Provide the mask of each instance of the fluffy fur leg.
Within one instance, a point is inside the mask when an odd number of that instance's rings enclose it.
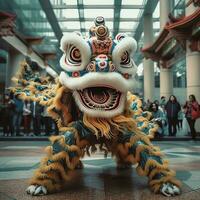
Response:
[[[160,192],[164,184],[171,184],[179,188],[181,184],[180,183],[179,181],[174,178],[176,173],[168,168],[168,163],[167,161],[162,159],[162,153],[155,147],[151,144],[148,138],[144,136],[144,137],[137,138],[137,136],[136,135],[132,135],[129,140],[128,142],[127,138],[127,134],[125,134],[126,140],[122,140],[120,137],[120,141],[125,141],[122,143],[118,144],[116,153],[117,157],[120,162],[129,163],[135,164],[138,163],[138,165],[136,169],[138,174],[142,176],[148,176],[149,180],[149,184],[151,188],[155,193]]]
[[[47,147],[46,152],[47,150],[47,156],[42,160],[40,168],[36,171],[34,177],[31,179],[30,184],[33,187],[29,187],[27,191],[30,194],[34,195],[50,193],[56,192],[61,190],[64,185],[66,181],[70,180],[69,172],[77,167],[83,166],[79,160],[82,155],[82,148],[78,144],[82,145],[81,141],[77,138],[78,136],[72,132],[68,131],[61,136],[55,136],[51,138],[52,146]],[[39,191],[40,185],[43,190]],[[44,189],[45,193],[41,193]],[[33,191],[34,189],[38,191]]]

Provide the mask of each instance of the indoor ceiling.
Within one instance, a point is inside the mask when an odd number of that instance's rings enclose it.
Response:
[[[26,36],[44,36],[44,40],[40,45],[34,46],[35,50],[41,53],[46,52],[57,52],[57,59],[56,64],[60,56],[59,49],[59,41],[63,34],[68,32],[79,31],[85,36],[87,36],[88,30],[93,24],[94,18],[100,15],[104,17],[106,21],[106,24],[110,30],[112,38],[119,32],[124,32],[137,40],[139,44],[139,49],[143,44],[143,17],[145,13],[153,13],[153,22],[154,34],[157,35],[159,31],[160,24],[159,23],[159,0],[6,0],[0,0],[0,10],[14,13],[17,15],[16,22],[16,30],[20,33]],[[137,65],[141,60],[141,54],[139,50],[135,57]]]

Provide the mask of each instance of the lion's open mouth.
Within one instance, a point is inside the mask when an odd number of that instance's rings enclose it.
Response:
[[[89,87],[82,90],[79,90],[77,91],[79,95],[83,105],[88,108],[98,110],[108,111],[116,109],[119,105],[122,93],[110,87]]]

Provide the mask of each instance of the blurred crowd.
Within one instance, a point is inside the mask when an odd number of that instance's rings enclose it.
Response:
[[[152,102],[148,100],[146,101],[148,102],[143,102],[143,110],[150,111],[152,114],[152,118],[151,120],[155,122],[159,125],[158,135],[159,137],[168,136],[176,136],[178,131],[182,133],[182,135],[188,135],[192,136],[193,139],[195,139],[197,135],[197,133],[195,129],[195,125],[196,119],[200,117],[200,106],[197,101],[194,95],[190,95],[188,99],[185,103],[186,104],[181,105],[177,99],[176,96],[172,95],[167,100],[166,97],[162,96],[160,100],[156,100]]]
[[[0,113],[1,119],[0,123],[3,128],[3,135],[6,136],[42,136],[58,135],[58,128],[56,123],[50,116],[49,117],[47,112],[46,107],[41,106],[40,104],[36,102],[26,101],[22,101],[19,97],[19,95],[15,95],[11,94],[6,94],[4,97],[3,101],[0,105]]]

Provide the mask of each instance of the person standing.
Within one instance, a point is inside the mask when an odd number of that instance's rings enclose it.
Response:
[[[171,95],[167,103],[166,104],[165,108],[167,115],[168,124],[168,128],[169,136],[176,136],[177,128],[176,128],[178,121],[178,114],[181,109],[181,107],[179,103],[174,95]]]
[[[184,115],[183,111],[183,107],[181,104],[181,109],[178,114],[178,124],[177,125],[179,130],[181,130],[183,126],[183,121]]]
[[[158,128],[156,136],[161,137],[165,136],[164,135],[164,128],[166,125],[166,121],[164,113],[161,109],[160,110],[158,104],[154,103],[153,102],[150,106],[149,111],[151,112],[152,116],[152,117],[151,121],[159,125],[159,130]]]
[[[186,101],[185,106],[184,104],[185,114],[186,118],[189,125],[192,137],[194,140],[196,137],[196,132],[195,127],[196,117],[194,116],[193,115],[194,112],[200,112],[199,109],[199,105],[194,95],[192,94],[193,95],[189,95],[189,101]]]
[[[166,105],[166,97],[164,96],[162,96],[160,101],[160,105],[161,107]]]
[[[143,110],[146,111],[150,109],[150,106],[152,103],[148,98],[146,103],[145,101],[143,104]]]
[[[49,136],[52,130],[52,119],[49,115],[47,111],[47,107],[44,107],[42,115],[43,119],[43,121],[45,129],[45,136]]]
[[[23,120],[24,130],[24,134],[25,136],[29,136],[30,132],[31,118],[31,105],[30,101],[25,100],[23,108]]]
[[[6,136],[10,136],[14,134],[13,119],[14,115],[15,105],[13,98],[13,95],[10,95],[10,97],[7,93],[4,98],[4,99],[3,103],[1,107],[2,107],[2,112],[3,118],[2,116],[3,131],[3,135]]]
[[[41,135],[41,115],[43,111],[43,107],[37,102],[33,101],[35,102],[32,102],[31,107],[32,118],[33,124],[33,129],[34,135],[39,136],[37,135]]]
[[[18,94],[14,96],[16,97],[14,99],[15,107],[14,118],[13,123],[16,137],[17,136],[21,136],[20,133],[20,129],[22,120],[23,110],[24,103],[23,102],[19,97],[19,94]]]

